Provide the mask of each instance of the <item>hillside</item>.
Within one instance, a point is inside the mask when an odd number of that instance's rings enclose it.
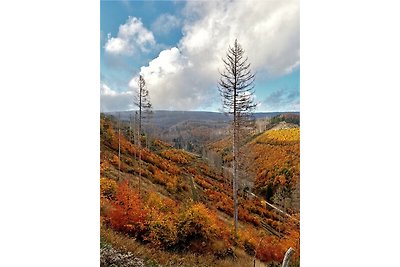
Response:
[[[267,126],[268,130],[249,138],[243,140],[241,151],[241,168],[247,171],[241,174],[241,188],[247,187],[267,201],[278,206],[282,209],[290,213],[298,213],[300,208],[300,188],[299,184],[300,174],[300,129],[298,125],[284,121],[280,121]],[[225,169],[229,167],[232,159],[231,150],[231,140],[229,136],[208,145],[214,160],[219,157],[221,162]]]
[[[250,155],[254,160],[249,162],[248,168],[255,170],[254,191],[265,197],[266,200],[278,205],[284,210],[291,213],[300,211],[300,129],[291,127],[287,128],[283,127],[281,128],[274,128],[262,134],[246,145]]]
[[[152,136],[160,139],[171,144],[177,148],[182,148],[188,151],[204,155],[205,153],[204,147],[208,144],[223,139],[227,135],[230,125],[230,118],[224,114],[217,112],[195,111],[174,111],[156,110],[143,121],[143,126],[147,133]],[[260,112],[254,114],[258,131],[261,132],[274,126],[282,122],[299,125],[299,112]],[[103,114],[117,118],[126,126],[130,124],[133,129],[135,126],[135,111],[124,111],[122,112],[112,112]]]
[[[166,129],[174,125],[187,121],[210,122],[214,122],[225,123],[229,121],[229,118],[225,114],[218,112],[196,111],[178,111],[158,110],[154,110],[152,115],[151,122],[158,127],[162,129]],[[280,115],[285,114],[299,115],[299,112],[258,112],[253,114],[256,119],[265,118],[269,118],[276,117]],[[119,112],[108,112],[104,115],[118,117],[123,121],[130,121],[130,115],[133,119],[134,115],[134,111],[123,111]]]
[[[241,262],[241,266],[252,266],[254,254],[260,261],[272,263],[281,261],[286,250],[291,246],[297,249],[295,258],[299,258],[299,230],[297,221],[289,219],[267,205],[262,198],[248,194],[244,191],[239,192],[239,230],[237,239],[232,237],[232,195],[229,175],[210,164],[196,154],[189,153],[157,139],[149,141],[142,137],[142,147],[149,146],[142,149],[130,142],[123,130],[118,134],[116,121],[102,116],[100,123],[101,147],[100,160],[102,266],[109,266],[115,258],[135,260],[149,266],[176,266],[178,262],[184,266],[232,266],[232,261]],[[260,175],[260,182],[264,181],[264,176]],[[117,156],[120,145],[120,157]],[[261,187],[257,187],[261,193],[263,183]]]

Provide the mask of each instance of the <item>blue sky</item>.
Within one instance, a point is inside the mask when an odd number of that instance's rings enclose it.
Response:
[[[137,54],[135,57],[128,57],[122,56],[117,58],[108,56],[105,51],[104,47],[107,42],[107,35],[110,34],[115,37],[118,33],[119,26],[125,24],[129,16],[139,18],[146,27],[150,29],[152,24],[162,14],[167,13],[178,17],[184,3],[180,2],[174,3],[170,1],[101,1],[100,18],[100,24],[101,36],[100,49],[101,57],[100,57],[102,81],[107,84],[113,85],[116,91],[123,91],[128,90],[128,84],[131,79],[133,74],[138,72],[143,65],[147,65],[150,60],[157,57],[158,53],[163,49],[157,48],[152,50],[148,53]],[[173,29],[167,34],[161,34],[153,33],[157,41],[161,43],[167,47],[171,47],[178,43],[182,35],[181,31],[178,27]]]
[[[299,53],[299,1],[231,1],[217,1],[101,1],[100,28],[101,35],[100,48],[101,110],[106,111],[128,110],[133,109],[132,99],[136,86],[135,81],[140,73],[145,77],[154,109],[187,110],[201,110],[218,111],[222,106],[217,90],[218,70],[223,68],[222,61],[228,47],[237,38],[245,50],[256,76],[256,100],[259,104],[257,111],[299,111],[300,64]]]

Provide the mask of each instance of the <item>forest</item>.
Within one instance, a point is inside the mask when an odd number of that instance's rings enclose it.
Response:
[[[272,129],[259,134],[253,134],[242,148],[252,152],[247,155],[248,169],[254,169],[255,178],[251,187],[240,184],[238,192],[239,203],[238,212],[239,228],[235,236],[232,222],[233,208],[231,175],[226,171],[231,165],[232,152],[229,145],[229,137],[209,144],[209,155],[212,151],[215,159],[210,159],[201,155],[185,151],[157,138],[142,135],[139,141],[132,137],[128,125],[111,116],[102,115],[100,121],[101,150],[100,163],[101,266],[130,264],[135,259],[141,259],[144,265],[174,266],[179,263],[183,266],[231,266],[233,261],[244,266],[252,266],[253,262],[262,262],[274,266],[280,266],[285,253],[290,246],[295,252],[290,266],[298,266],[300,253],[299,240],[299,128]],[[280,207],[281,212],[266,204],[271,203]],[[215,157],[220,157],[222,165],[216,166]]]

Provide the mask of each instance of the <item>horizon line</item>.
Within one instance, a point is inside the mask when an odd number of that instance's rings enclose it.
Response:
[[[220,114],[226,113],[222,111],[218,111],[200,110],[176,110],[160,109],[156,109],[152,111],[158,111],[177,112],[203,112],[218,113],[222,113]],[[300,113],[300,111],[257,111],[255,112],[251,112],[254,113]],[[133,110],[128,110],[110,111],[100,111],[100,113],[104,113],[121,112],[129,112],[138,111],[135,109]]]

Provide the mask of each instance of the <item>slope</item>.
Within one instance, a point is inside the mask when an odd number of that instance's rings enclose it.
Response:
[[[266,262],[280,261],[289,246],[297,247],[298,230],[296,226],[286,221],[265,206],[259,199],[241,194],[241,204],[239,208],[240,231],[237,238],[231,237],[232,205],[230,179],[220,171],[212,167],[203,159],[193,154],[174,148],[170,145],[159,140],[148,142],[142,137],[142,147],[149,143],[149,147],[141,149],[130,141],[123,128],[118,135],[117,122],[107,118],[101,118],[100,124],[101,146],[100,160],[101,192],[101,219],[102,237],[106,242],[118,247],[115,236],[123,234],[118,240],[125,240],[120,247],[127,247],[126,243],[138,242],[135,251],[130,252],[137,253],[138,249],[150,251],[156,249],[162,253],[167,253],[170,260],[179,256],[198,260],[219,261],[218,265],[223,265],[222,261],[229,261],[241,254],[243,260],[249,261],[253,255]],[[168,259],[161,260],[162,256],[150,253],[146,257],[159,263],[168,264]],[[273,230],[268,232],[262,229],[268,224]],[[268,234],[273,231],[278,232],[277,236]],[[243,249],[248,255],[240,253]],[[120,157],[117,155],[120,147]],[[139,190],[139,175],[141,181]]]
[[[286,212],[295,214],[299,213],[300,165],[300,129],[298,125],[282,121],[266,128],[271,129],[259,134],[255,134],[243,140],[243,143],[240,149],[241,155],[241,172],[241,188],[251,191],[266,201],[278,206]],[[230,164],[232,159],[231,146],[231,139],[228,137],[207,145],[208,149],[219,156],[225,169],[230,168]]]

